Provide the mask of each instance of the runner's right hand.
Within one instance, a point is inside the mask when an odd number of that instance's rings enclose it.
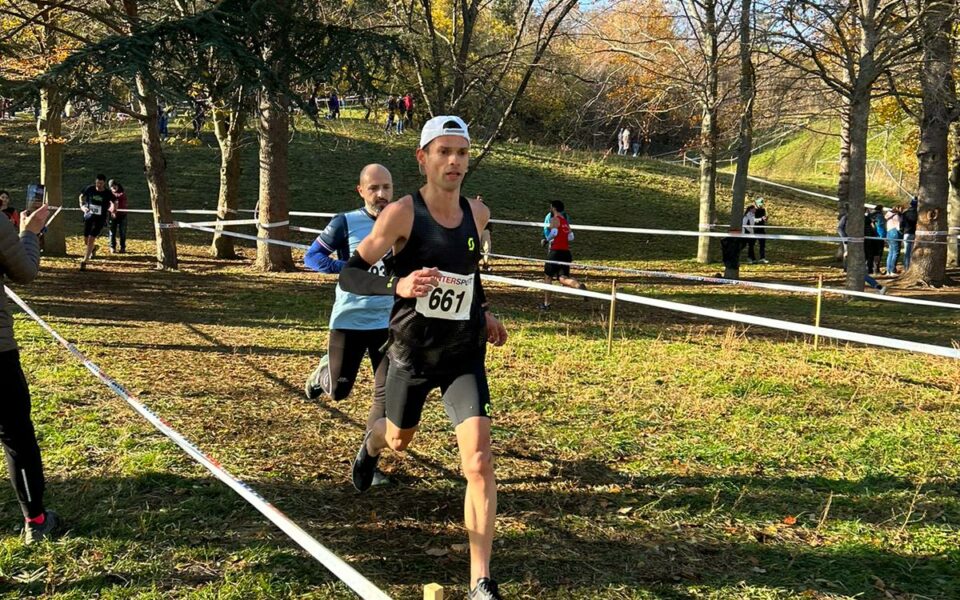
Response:
[[[397,283],[397,295],[406,298],[413,298],[426,296],[432,289],[438,285],[440,272],[435,268],[424,268],[412,272],[408,275],[400,279]]]

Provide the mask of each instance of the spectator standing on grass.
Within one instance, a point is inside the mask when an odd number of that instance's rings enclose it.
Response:
[[[113,201],[109,209],[110,220],[109,229],[109,239],[112,253],[118,252],[118,240],[119,242],[119,253],[126,253],[127,212],[128,202],[123,186],[117,180],[111,179],[108,184],[109,189],[113,195]]]
[[[202,129],[206,118],[206,104],[202,99],[198,98],[194,101],[194,114],[192,122],[194,138],[200,139]]]
[[[340,115],[340,100],[336,92],[337,91],[332,91],[328,99],[329,119],[339,119]]]
[[[100,234],[106,222],[108,211],[113,201],[113,194],[107,187],[106,175],[98,174],[94,184],[84,188],[79,197],[80,207],[83,213],[85,253],[80,265],[80,270],[85,270],[88,262],[94,258],[97,248],[95,244],[96,239]]]
[[[758,235],[765,235],[768,218],[763,197],[756,199],[754,203],[754,218],[755,220],[754,233]],[[769,262],[765,257],[766,239],[760,238],[758,241],[759,254],[758,263],[765,264],[769,264]]]
[[[872,250],[868,255],[871,259],[871,264],[868,265],[868,273],[881,274],[880,264],[886,237],[886,229],[883,206],[878,204],[869,215],[870,222],[870,226],[864,228],[864,236],[875,238],[871,240],[870,239]],[[865,248],[867,244],[867,240],[865,240]]]
[[[414,98],[413,93],[408,92],[405,98],[406,116],[406,126],[410,128],[414,127]]]
[[[741,225],[742,233],[751,236],[755,233],[755,214],[756,206],[750,204],[747,208],[742,218]],[[755,252],[756,238],[745,239],[748,250],[748,263],[753,264],[757,262]]]
[[[20,213],[16,210],[11,201],[9,193],[5,190],[0,190],[0,211],[14,224],[15,228],[19,228],[20,222]]]
[[[169,114],[162,106],[158,106],[158,127],[161,140],[165,141],[169,136],[168,126],[169,122]]]
[[[880,284],[867,272],[865,275],[865,283],[872,288],[877,290],[882,296],[888,292],[888,288]],[[841,238],[847,238],[846,224],[847,222],[847,214],[843,213],[838,221],[837,232]],[[846,268],[848,252],[848,242],[841,242],[843,250],[843,269],[846,273]],[[865,217],[865,232],[869,232],[869,221],[869,217]],[[864,240],[865,249],[867,244],[870,240]]]
[[[916,236],[916,232],[918,217],[918,199],[915,195],[911,200],[908,208],[901,214],[901,230],[904,247],[904,254],[903,263],[905,272],[909,269]]]
[[[6,294],[0,294],[0,379],[4,387],[2,404],[0,408],[0,441],[3,445],[9,475],[25,520],[24,533],[25,543],[30,544],[55,536],[60,528],[60,519],[55,512],[46,508],[44,504],[45,482],[41,454],[31,417],[31,402],[29,388],[21,366],[18,348],[15,340],[13,319],[6,309]],[[39,236],[48,218],[48,206],[42,205],[38,210],[24,214],[19,234],[10,220],[0,218],[0,276],[19,284],[27,284],[35,278],[39,270],[40,260]]]
[[[619,144],[618,155],[626,155],[628,151],[630,144],[631,132],[629,127],[624,127],[620,133],[619,140]]]
[[[902,206],[894,206],[884,214],[888,252],[886,263],[886,275],[893,276],[897,274],[897,261],[899,256],[900,248],[901,230],[900,232],[901,220]]]
[[[396,96],[391,94],[388,98],[387,105],[387,118],[386,122],[385,133],[389,135],[393,131],[394,123],[398,109],[398,102]]]

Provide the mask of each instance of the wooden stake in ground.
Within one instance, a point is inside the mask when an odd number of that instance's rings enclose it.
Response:
[[[424,586],[424,594],[423,596],[424,600],[443,600],[444,596],[443,587],[436,583],[432,583]]]
[[[815,321],[814,350],[818,348],[819,331],[821,318],[821,310],[823,291],[823,275],[818,276],[817,296],[816,300]]]

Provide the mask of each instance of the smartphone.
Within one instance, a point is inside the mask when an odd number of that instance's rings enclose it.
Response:
[[[45,186],[41,184],[30,184],[27,188],[26,211],[31,213],[39,208],[44,203],[45,193]]]

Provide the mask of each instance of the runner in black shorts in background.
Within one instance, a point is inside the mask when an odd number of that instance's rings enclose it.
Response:
[[[572,255],[570,251],[570,242],[574,240],[574,236],[564,215],[565,206],[561,200],[551,201],[551,214],[550,227],[547,232],[546,241],[549,245],[548,261],[544,266],[545,279],[548,284],[556,279],[563,286],[584,290],[585,286],[570,276],[570,264],[556,264],[557,262],[572,263]],[[545,289],[543,303],[540,309],[545,310],[550,309],[550,292]]]
[[[95,242],[106,223],[109,210],[114,201],[113,193],[107,187],[106,175],[98,174],[94,184],[83,189],[79,197],[80,208],[83,212],[85,248],[85,253],[80,265],[80,270],[85,270],[88,261],[94,258],[96,251]]]
[[[397,452],[405,449],[416,433],[425,399],[432,389],[440,388],[446,410],[454,425],[467,487],[464,512],[471,553],[470,600],[499,600],[497,585],[490,577],[490,559],[495,526],[496,490],[490,436],[490,400],[485,371],[485,344],[502,345],[508,336],[502,324],[488,312],[478,270],[481,232],[489,218],[489,211],[479,200],[468,200],[460,195],[460,187],[468,166],[470,142],[466,124],[456,116],[435,117],[424,125],[416,157],[428,181],[416,194],[402,198],[384,209],[370,232],[340,274],[340,287],[355,294],[397,295],[390,321],[389,365],[386,384],[386,415],[365,437],[353,466],[353,484],[362,491],[370,487],[381,451],[388,446]],[[391,277],[380,277],[368,268],[392,247],[394,256],[387,266]]]

